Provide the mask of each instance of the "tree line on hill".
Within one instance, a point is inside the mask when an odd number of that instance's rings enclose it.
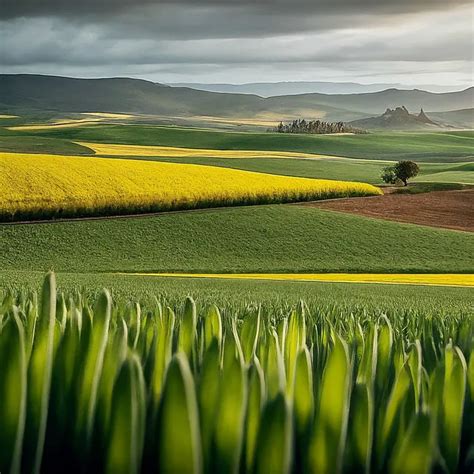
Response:
[[[319,120],[307,121],[304,119],[297,119],[287,123],[280,122],[278,126],[273,131],[280,133],[296,133],[319,134],[350,133],[358,134],[367,133],[366,131],[355,127],[353,127],[344,122],[327,122]]]

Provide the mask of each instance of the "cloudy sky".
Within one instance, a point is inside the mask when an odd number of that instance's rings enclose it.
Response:
[[[123,76],[139,77],[160,82],[229,82],[233,83],[290,80],[379,82],[468,86],[472,84],[473,36],[472,32],[473,12],[470,0],[180,0],[171,2],[152,0],[0,0],[0,73],[38,73],[86,77]]]

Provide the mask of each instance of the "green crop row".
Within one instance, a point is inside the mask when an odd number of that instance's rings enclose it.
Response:
[[[115,304],[105,289],[94,303],[78,291],[67,294],[57,293],[54,273],[47,274],[40,298],[29,291],[5,292],[0,308],[0,473],[35,472],[99,472],[122,473],[155,472],[180,473],[222,472],[283,473],[393,472],[397,473],[472,472],[474,459],[474,323],[472,315],[420,315],[417,319],[394,313],[390,315],[311,308],[311,313],[303,302],[289,312],[262,307],[223,316],[215,304],[198,313],[194,301],[188,297],[184,305],[172,309],[157,297],[152,305],[143,308],[137,303]]]

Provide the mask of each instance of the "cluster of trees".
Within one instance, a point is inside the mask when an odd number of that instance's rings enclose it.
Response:
[[[327,122],[319,120],[311,121],[307,121],[304,119],[298,119],[285,124],[282,122],[276,127],[275,131],[279,133],[297,133],[320,134],[347,133],[366,133],[365,131],[351,126],[343,122]]]
[[[382,172],[381,177],[384,182],[388,184],[397,184],[401,181],[407,187],[408,179],[417,176],[419,172],[419,166],[415,162],[411,161],[400,161],[393,166],[383,168]]]

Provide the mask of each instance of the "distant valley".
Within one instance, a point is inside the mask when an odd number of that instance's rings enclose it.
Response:
[[[403,105],[410,111],[423,109],[429,111],[431,119],[441,124],[461,128],[472,128],[472,113],[465,107],[472,106],[474,99],[474,87],[459,92],[433,93],[420,90],[401,90],[393,88],[377,92],[367,92],[356,94],[325,94],[319,93],[279,96],[264,98],[257,95],[209,92],[183,87],[172,87],[143,80],[124,78],[92,79],[78,79],[52,76],[30,75],[0,75],[0,113],[18,114],[39,111],[53,114],[91,112],[125,113],[166,117],[211,117],[240,120],[252,120],[256,123],[265,124],[302,118],[310,120],[340,121],[349,122],[362,120],[381,115],[387,108],[394,109]]]

